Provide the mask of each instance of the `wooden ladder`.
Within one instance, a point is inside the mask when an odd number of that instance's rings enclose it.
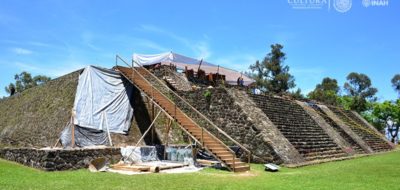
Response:
[[[152,75],[143,67],[140,68],[116,66],[115,69],[119,71],[123,76],[153,100],[160,108],[177,122],[182,129],[208,151],[217,159],[226,165],[228,169],[234,172],[241,172],[250,170],[250,166],[247,162],[242,162],[230,148],[223,142],[197,123],[180,109],[173,101],[157,89],[143,75]],[[248,161],[250,160],[251,153],[241,145],[238,145],[247,153]],[[238,143],[232,139],[231,140]]]

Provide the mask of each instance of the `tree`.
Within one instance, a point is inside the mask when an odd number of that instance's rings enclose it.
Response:
[[[38,75],[32,78],[32,75],[29,73],[24,71],[19,74],[14,75],[15,83],[10,83],[7,87],[6,85],[5,90],[8,94],[12,95],[13,90],[15,90],[15,93],[20,93],[25,90],[45,83],[51,80],[51,78],[43,75]]]
[[[352,98],[351,104],[350,105],[350,109],[356,110],[356,111],[360,113],[368,109],[368,103],[369,101],[373,102],[377,100],[376,99],[375,94],[376,94],[378,90],[376,88],[372,87],[372,84],[370,79],[367,75],[360,73],[352,72],[346,78],[348,82],[344,83],[344,88],[347,92],[348,96]]]
[[[261,89],[262,91],[266,91],[276,93],[281,93],[286,92],[290,89],[295,87],[294,78],[289,72],[289,66],[282,64],[286,58],[286,53],[282,52],[283,46],[279,44],[271,45],[271,52],[267,54],[263,61],[261,62],[257,60],[255,64],[250,66],[251,71],[255,74],[252,75],[256,82],[257,87]]]
[[[387,101],[386,101],[382,103],[375,103],[373,107],[373,110],[369,119],[378,129],[384,129],[386,126],[391,137],[391,141],[394,143],[396,138],[398,135],[400,124],[400,100],[395,101],[397,102]]]
[[[290,92],[290,95],[294,98],[300,100],[305,98],[305,97],[302,93],[301,89],[299,88],[296,89],[298,90]]]
[[[396,92],[397,91],[399,94],[400,97],[400,74],[396,74],[392,79],[391,81],[392,85]]]
[[[323,102],[327,104],[333,105],[337,105],[339,102],[339,97],[338,92],[339,94],[340,87],[339,87],[336,79],[332,79],[328,77],[327,77],[322,80],[321,84],[317,84],[314,90],[309,93],[308,96],[311,100],[312,99]]]

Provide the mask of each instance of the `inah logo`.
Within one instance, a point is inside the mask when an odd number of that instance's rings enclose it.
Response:
[[[369,7],[370,5],[370,0],[363,0],[362,3],[364,7]]]
[[[335,9],[339,12],[344,13],[350,10],[352,6],[352,0],[334,0],[333,5]]]
[[[389,4],[389,0],[363,0],[362,3],[364,7],[375,6],[388,6]]]

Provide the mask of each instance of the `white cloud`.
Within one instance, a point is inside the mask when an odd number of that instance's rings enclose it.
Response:
[[[250,65],[255,63],[257,59],[254,55],[250,54],[240,53],[236,53],[238,54],[234,54],[220,57],[216,59],[211,60],[212,63],[216,64],[229,68],[234,69],[238,71],[248,71]]]
[[[135,43],[133,44],[137,44],[136,45],[152,49],[159,51],[166,52],[164,51],[169,51],[168,49],[157,43],[153,41],[145,39],[134,39]]]
[[[12,50],[15,54],[22,55],[28,55],[34,53],[30,50],[26,49],[17,47],[18,48],[13,48]]]
[[[29,45],[41,47],[52,47],[52,45],[50,44],[45,43],[41,42],[33,41],[27,42]]]
[[[15,64],[21,71],[25,71],[36,74],[40,74],[49,76],[53,78],[56,77],[62,76],[64,75],[85,67],[88,64],[84,64],[77,62],[70,62],[60,63],[57,67],[57,68],[46,66],[38,66],[33,64],[29,64],[20,62],[16,62]]]
[[[306,81],[316,83],[323,77],[324,71],[323,69],[319,68],[302,68],[290,67],[289,73],[291,73],[296,79],[297,80],[302,81]]]
[[[191,46],[192,44],[189,40],[183,37],[177,35],[172,32],[168,31],[156,26],[152,25],[141,25],[141,28],[146,31],[151,32],[153,32],[168,36],[169,37],[187,46]]]
[[[211,55],[212,54],[210,50],[209,49],[208,43],[204,42],[199,42],[193,46],[193,48],[196,54],[197,54],[197,58],[200,59],[208,59]]]
[[[81,34],[82,43],[93,50],[98,51],[102,50],[101,49],[95,45],[94,44],[95,36],[92,32],[88,31],[86,31]]]
[[[203,34],[203,36],[204,40],[197,41],[193,41],[181,36],[177,35],[174,33],[159,27],[152,25],[141,25],[140,29],[145,31],[148,32],[153,32],[162,35],[166,36],[178,42],[184,46],[188,47],[195,55],[196,58],[201,59],[205,59],[209,58],[212,54],[209,47],[208,43],[209,37],[205,34]]]

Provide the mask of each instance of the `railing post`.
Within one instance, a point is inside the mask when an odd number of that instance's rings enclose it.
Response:
[[[250,164],[251,154],[252,153],[248,153],[248,164]]]
[[[235,172],[235,160],[236,156],[234,152],[233,154],[233,172]]]
[[[177,120],[176,112],[176,108],[177,108],[176,104],[174,102],[174,112],[175,120]]]
[[[201,137],[202,147],[204,147],[204,136],[203,138],[204,133],[204,129],[202,126],[201,131]]]
[[[134,76],[134,74],[135,70],[137,72],[134,68],[134,63],[133,58],[131,64],[132,69],[133,73],[132,71],[132,80]]]

